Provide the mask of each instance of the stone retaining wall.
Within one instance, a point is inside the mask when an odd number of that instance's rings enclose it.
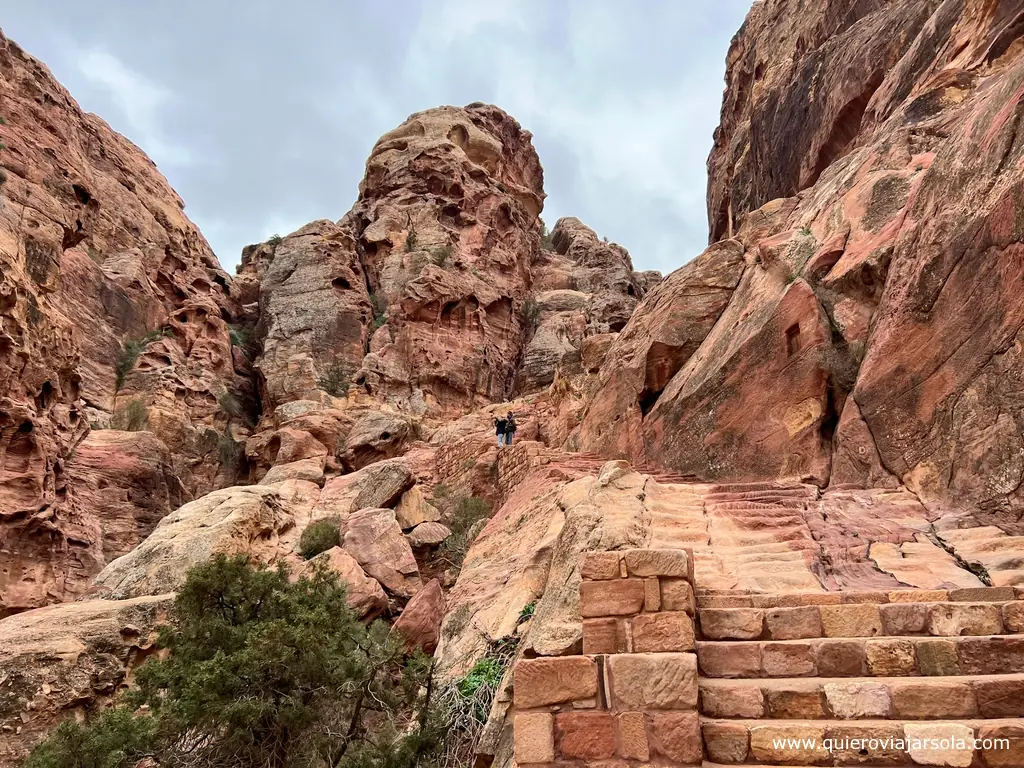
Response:
[[[501,449],[498,456],[498,468],[499,504],[503,504],[515,489],[526,477],[532,468],[549,462],[551,454],[543,443],[532,441],[524,441]]]
[[[584,632],[584,655],[519,660],[514,671],[515,757],[520,768],[536,766],[603,766],[619,768],[700,765],[703,756],[698,713],[697,661],[694,651],[693,557],[684,550],[629,550],[585,554],[581,569],[581,610]]]
[[[475,466],[480,456],[486,452],[487,445],[479,438],[469,438],[443,445],[438,448],[435,459],[436,472],[440,483],[450,486],[455,496],[474,496],[473,479]]]

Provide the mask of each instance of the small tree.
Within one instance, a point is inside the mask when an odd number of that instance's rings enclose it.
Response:
[[[553,235],[549,230],[545,222],[540,221],[541,227],[541,249],[550,251],[554,249]]]
[[[490,506],[485,499],[478,497],[463,497],[456,502],[452,510],[448,524],[452,533],[442,545],[439,551],[439,555],[452,566],[457,567],[461,566],[475,533],[473,529],[482,521],[490,517],[492,511]]]
[[[335,361],[328,366],[323,375],[319,378],[318,383],[319,388],[331,395],[335,397],[345,397],[348,393],[350,386],[350,378],[344,364],[339,361]]]
[[[340,545],[340,529],[339,520],[335,518],[329,518],[311,523],[300,536],[299,545],[299,551],[303,558],[308,560],[332,548]]]
[[[374,318],[374,327],[378,328],[383,325],[386,320],[387,305],[387,301],[384,296],[376,294],[370,294],[369,298]]]
[[[333,572],[320,567],[292,582],[285,569],[251,565],[244,557],[219,557],[193,569],[175,598],[169,625],[161,628],[159,644],[169,655],[147,661],[136,673],[137,689],[128,693],[128,707],[103,716],[87,727],[66,725],[38,747],[29,759],[31,768],[130,768],[141,754],[151,754],[159,765],[230,766],[237,768],[289,768],[301,766],[329,766],[333,768],[413,768],[427,765],[438,744],[438,728],[429,711],[431,665],[420,654],[408,659],[401,642],[383,622],[364,627],[347,604],[344,586]],[[152,716],[131,715],[132,708],[146,704]],[[83,746],[95,745],[83,761]]]

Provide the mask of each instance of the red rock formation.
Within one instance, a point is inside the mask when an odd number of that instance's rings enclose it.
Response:
[[[132,545],[186,495],[206,492],[219,482],[218,437],[230,420],[217,403],[229,389],[244,398],[247,379],[236,374],[226,324],[239,316],[226,276],[201,234],[182,213],[183,204],[148,158],[94,115],[85,114],[44,67],[0,34],[0,135],[5,181],[0,189],[0,539],[0,614],[74,596],[103,564],[109,552],[99,532],[102,522],[120,517],[129,501],[136,528],[109,551]],[[118,433],[86,441],[91,425],[104,426],[131,402],[158,440]],[[115,462],[140,460],[148,468],[120,475],[114,483],[124,494],[98,486],[110,480],[107,468],[90,463],[97,449]],[[132,341],[141,351],[133,361]]]
[[[822,1],[799,9],[787,1],[756,3],[730,51],[722,120],[709,163],[709,213],[714,249],[698,261],[733,259],[736,247],[744,250],[744,274],[712,330],[698,321],[684,323],[699,349],[679,353],[678,369],[638,427],[635,361],[620,351],[631,336],[652,335],[695,308],[689,298],[670,296],[681,277],[655,288],[624,331],[602,380],[632,382],[597,388],[577,437],[582,448],[658,462],[706,478],[749,479],[797,474],[824,484],[907,485],[924,501],[969,505],[1009,530],[1020,531],[1024,409],[1019,402],[1024,299],[1015,287],[1024,276],[1019,236],[1021,167],[1014,114],[1024,70],[1017,21],[1024,12],[1017,3],[858,0],[847,4]],[[664,302],[671,304],[661,320],[647,310]]]

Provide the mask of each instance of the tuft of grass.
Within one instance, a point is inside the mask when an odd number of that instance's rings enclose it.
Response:
[[[339,361],[335,361],[328,366],[324,373],[318,380],[318,387],[334,397],[343,397],[347,396],[350,386],[350,378],[345,365]]]
[[[113,414],[110,423],[111,429],[134,432],[144,430],[148,423],[148,411],[144,403],[138,399],[133,399]]]
[[[387,302],[385,297],[374,293],[369,296],[374,319],[374,329],[379,328],[386,322]]]
[[[322,553],[340,545],[340,520],[336,518],[328,518],[311,523],[301,534],[299,542],[299,552],[304,559],[308,560]]]
[[[812,235],[811,229],[807,226],[803,226],[798,230],[800,235],[807,237]]]
[[[431,260],[436,266],[445,266],[450,258],[452,253],[452,247],[449,245],[445,245],[430,250]]]
[[[218,404],[222,412],[231,417],[236,417],[242,414],[242,407],[237,397],[229,391],[225,390],[218,398]]]
[[[405,241],[404,247],[406,252],[412,252],[416,250],[417,242],[417,234],[415,229],[410,229]]]
[[[169,328],[163,328],[148,333],[139,339],[129,341],[124,344],[115,365],[116,375],[116,381],[115,392],[121,389],[127,377],[133,369],[139,357],[149,344],[163,337],[169,337],[173,335]]]
[[[283,240],[283,238],[279,235],[274,233],[267,241],[268,245],[274,248],[278,247]]]
[[[522,623],[534,616],[536,609],[536,601],[532,601],[524,606],[519,615],[518,619],[518,623]]]

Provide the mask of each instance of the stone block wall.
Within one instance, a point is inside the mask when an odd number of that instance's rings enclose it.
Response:
[[[531,441],[523,441],[501,449],[498,458],[498,471],[499,503],[504,503],[512,492],[526,477],[532,468],[550,462],[550,454],[542,443]]]
[[[581,613],[583,617],[584,654],[580,656],[522,659],[514,670],[515,758],[521,768],[540,766],[599,766],[610,768],[699,765],[702,760],[702,745],[698,715],[697,661],[694,650],[693,554],[682,550],[629,550],[586,554],[581,565]]]
[[[440,482],[450,487],[456,496],[473,496],[473,479],[477,461],[486,451],[487,445],[481,438],[470,437],[468,438],[443,445],[437,449],[435,461],[436,472]]]

